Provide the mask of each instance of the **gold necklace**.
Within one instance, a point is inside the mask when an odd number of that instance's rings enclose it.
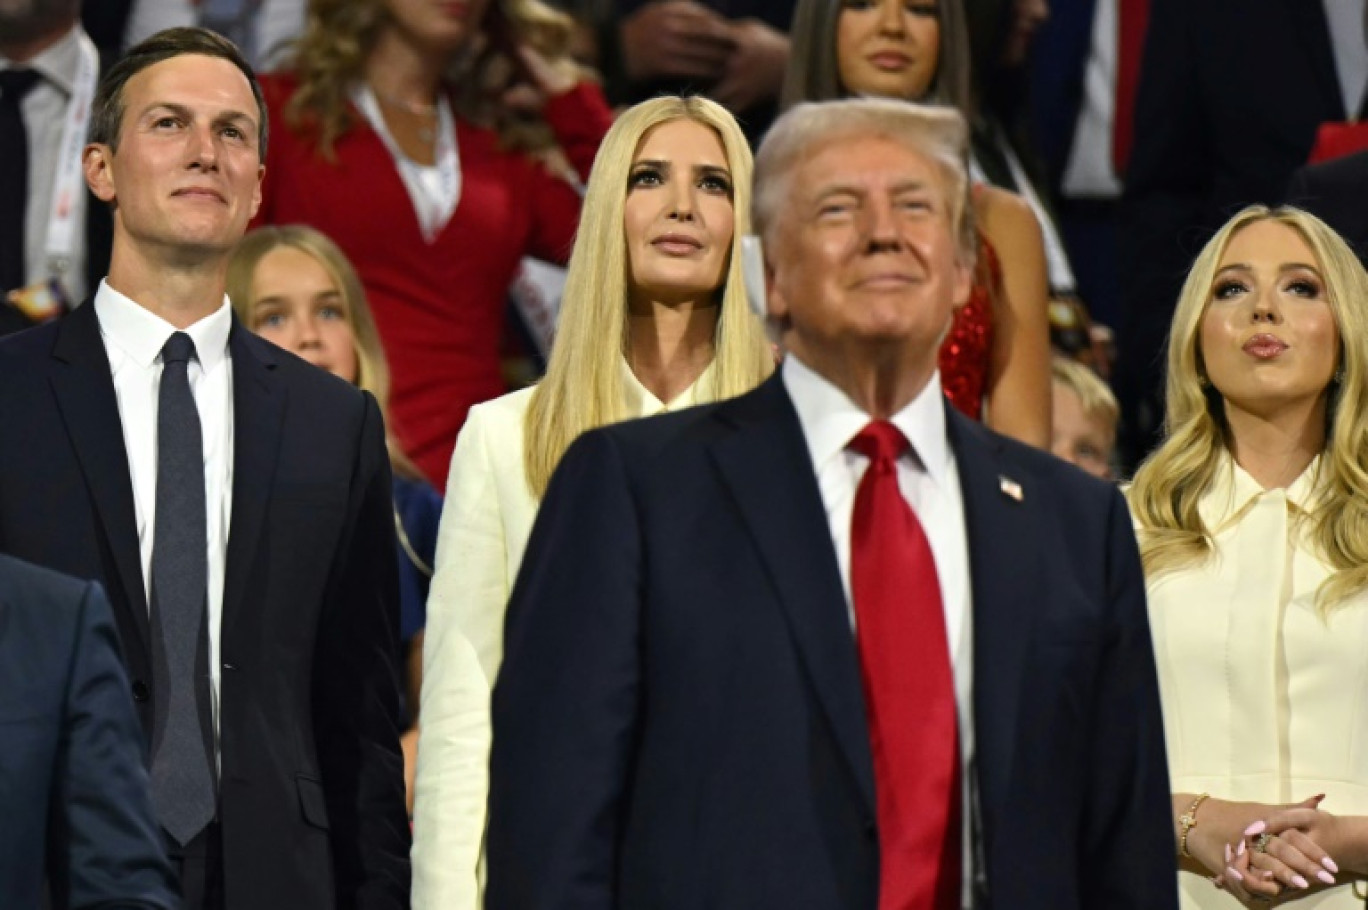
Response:
[[[377,98],[384,104],[392,109],[396,109],[412,116],[422,118],[425,122],[418,125],[417,132],[419,140],[425,143],[430,143],[435,140],[438,110],[437,104],[410,101],[396,97],[381,91],[372,86],[372,90]]]

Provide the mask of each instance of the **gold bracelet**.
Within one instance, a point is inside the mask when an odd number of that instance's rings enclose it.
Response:
[[[1197,796],[1185,812],[1179,816],[1178,821],[1180,827],[1179,850],[1180,856],[1189,858],[1193,857],[1187,846],[1190,830],[1197,825],[1196,811],[1203,802],[1209,798],[1209,793],[1204,792]]]

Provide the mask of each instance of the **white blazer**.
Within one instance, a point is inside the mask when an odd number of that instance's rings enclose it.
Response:
[[[459,435],[452,458],[435,555],[435,570],[427,606],[414,815],[412,907],[416,910],[478,910],[482,902],[481,852],[485,826],[490,738],[489,699],[502,657],[505,610],[538,508],[524,473],[524,419],[533,393],[530,387],[473,407]],[[665,405],[641,384],[624,362],[622,368],[625,397],[635,417],[670,411],[697,404],[700,392],[712,400],[712,365],[677,398]]]

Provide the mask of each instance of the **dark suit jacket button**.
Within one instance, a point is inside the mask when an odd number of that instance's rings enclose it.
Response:
[[[148,700],[150,693],[148,686],[143,680],[135,680],[132,684],[132,694],[135,701],[140,703]]]

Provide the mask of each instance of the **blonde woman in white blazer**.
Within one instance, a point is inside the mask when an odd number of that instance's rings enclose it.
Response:
[[[1168,356],[1165,441],[1138,471],[1127,494],[1141,548],[1164,715],[1180,898],[1182,910],[1233,910],[1268,900],[1308,910],[1361,909],[1368,870],[1368,470],[1368,276],[1348,246],[1324,223],[1302,211],[1253,207],[1239,213],[1213,237],[1196,261],[1175,309]]]
[[[480,863],[488,779],[489,699],[502,656],[504,613],[539,503],[556,463],[574,438],[596,426],[732,396],[751,389],[770,373],[774,362],[761,325],[746,308],[738,242],[749,230],[750,151],[735,121],[723,108],[703,98],[662,97],[625,111],[604,139],[590,176],[547,375],[541,384],[474,407],[460,433],[451,464],[427,617],[414,826],[413,905],[418,910],[473,910],[481,904]]]

